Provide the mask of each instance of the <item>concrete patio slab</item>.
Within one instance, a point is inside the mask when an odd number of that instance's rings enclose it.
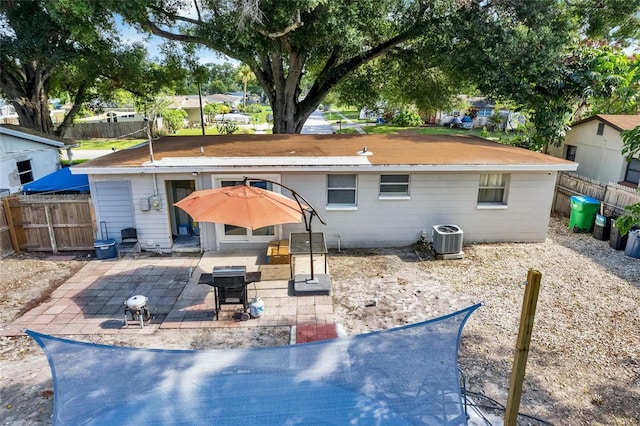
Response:
[[[9,336],[20,335],[26,329],[59,336],[84,334],[151,333],[159,329],[215,328],[248,327],[305,326],[304,340],[317,329],[324,330],[315,337],[326,338],[325,328],[316,325],[335,324],[332,298],[325,295],[293,296],[291,279],[263,281],[248,285],[248,299],[258,296],[264,301],[264,312],[261,317],[244,321],[234,320],[233,315],[243,305],[223,305],[216,321],[213,287],[197,283],[201,274],[211,272],[215,266],[245,265],[247,273],[258,271],[265,258],[261,250],[232,253],[206,252],[200,257],[142,255],[138,257],[125,256],[120,259],[92,260],[51,294],[50,298],[0,330],[0,335]],[[125,327],[125,300],[134,295],[145,295],[148,299],[147,306],[153,318],[141,328],[139,322],[129,320]],[[309,259],[296,261],[295,273],[308,273]]]

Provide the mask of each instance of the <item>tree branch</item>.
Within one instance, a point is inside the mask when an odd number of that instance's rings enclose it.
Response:
[[[298,9],[296,18],[294,22],[281,31],[273,33],[270,33],[263,29],[257,29],[257,33],[258,32],[272,39],[280,38],[289,33],[303,26],[305,24],[301,21],[300,12]]]

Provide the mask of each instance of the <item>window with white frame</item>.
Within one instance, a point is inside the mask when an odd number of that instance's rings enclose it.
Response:
[[[327,205],[334,206],[356,206],[356,174],[333,174],[328,176],[327,195]]]
[[[479,108],[477,115],[480,117],[489,117],[493,114],[493,110],[492,109],[482,108],[480,110]]]
[[[496,173],[486,173],[480,175],[479,189],[478,194],[478,204],[506,204],[506,199],[508,180],[508,174]]]
[[[30,160],[23,160],[25,161],[20,161],[16,163],[17,168],[21,184],[23,185],[33,181],[33,175],[32,168]]]
[[[256,237],[270,237],[275,235],[275,230],[274,226],[268,226],[252,230],[248,228],[239,227],[234,225],[224,224],[224,236],[231,238],[246,238],[251,241]],[[271,182],[259,181],[249,181],[250,186],[254,186],[262,189],[273,190],[273,186]],[[221,187],[228,187],[246,184],[243,180],[223,180],[219,182]]]
[[[379,196],[388,196],[392,197],[397,196],[409,196],[409,175],[381,175],[380,179]]]

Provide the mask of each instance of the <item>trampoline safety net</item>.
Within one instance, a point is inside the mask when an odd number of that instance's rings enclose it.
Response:
[[[57,338],[29,330],[28,334],[43,348],[51,367],[54,387],[53,425],[111,425],[116,424],[229,425],[248,424],[273,425],[467,425],[460,389],[457,355],[461,331],[468,317],[479,305],[473,306],[436,319],[387,330],[342,338],[295,345],[246,349],[224,349],[203,351],[147,349],[100,345]]]

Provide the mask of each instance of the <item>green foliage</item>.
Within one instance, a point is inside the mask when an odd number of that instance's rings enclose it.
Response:
[[[487,119],[487,123],[491,130],[494,130],[500,127],[503,122],[503,118],[498,108],[496,106],[496,108],[491,116]]]
[[[615,226],[618,230],[621,236],[627,235],[632,228],[636,226],[640,226],[640,203],[636,203],[625,207],[623,214],[617,218],[616,217]]]
[[[218,123],[216,126],[219,135],[228,135],[233,134],[238,132],[238,126],[233,122],[221,122],[223,123]]]
[[[411,111],[402,111],[392,119],[391,124],[395,126],[402,127],[417,127],[423,124],[423,120],[422,119],[417,112]]]
[[[640,156],[640,126],[638,126],[633,129],[621,132],[623,143],[622,153],[625,157],[627,161],[631,161],[632,158]]]
[[[260,113],[263,111],[261,106],[258,104],[249,104],[244,110],[245,112],[255,114]]]
[[[221,104],[213,103],[207,103],[203,108],[203,113],[209,116],[213,116],[220,113],[221,111]]]
[[[163,122],[169,133],[174,133],[183,128],[184,119],[186,119],[188,115],[185,110],[179,109],[173,109],[164,111],[162,115],[163,119]]]
[[[79,140],[80,147],[73,149],[84,150],[109,150],[113,148],[117,150],[125,149],[133,146],[138,145],[147,141],[147,139],[116,139],[112,140],[96,139],[88,139],[84,140]]]

